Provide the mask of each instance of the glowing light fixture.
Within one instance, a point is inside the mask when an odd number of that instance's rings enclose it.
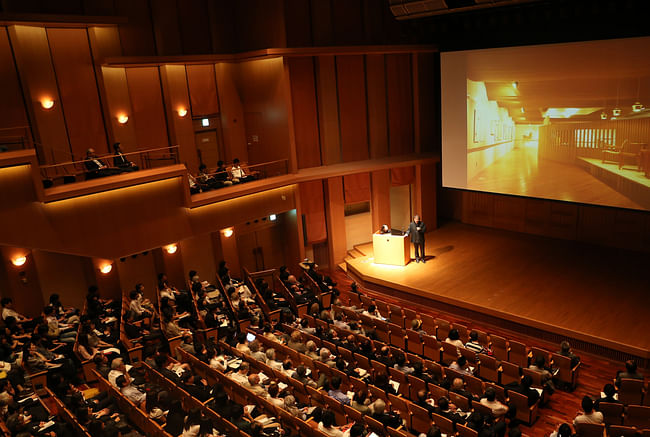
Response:
[[[208,118],[203,118],[201,121],[201,125],[204,127],[208,127],[210,126],[210,122]]]
[[[222,232],[224,236],[224,237],[229,238],[234,234],[234,232],[233,228],[225,228],[227,229],[223,229]]]
[[[105,263],[99,269],[102,274],[107,274],[111,272],[112,270],[112,263]]]
[[[47,110],[52,109],[55,103],[54,100],[48,97],[49,98],[43,98],[40,102],[41,105],[43,109]]]
[[[271,221],[275,221],[277,219],[276,214],[272,214],[269,216],[269,220]]]
[[[127,114],[123,113],[119,114],[118,113],[117,119],[120,124],[125,124],[128,122],[129,118]]]
[[[521,111],[521,113],[525,113],[525,110],[522,106]]]
[[[617,107],[612,110],[612,113],[614,117],[617,117],[621,115],[622,111],[621,109]]]
[[[518,89],[518,83],[517,81],[513,81],[512,83],[512,87],[515,89]]]
[[[601,113],[600,118],[603,120],[607,120],[608,117],[606,112],[604,111],[602,112]]]
[[[632,107],[633,112],[639,112],[645,109],[644,105],[637,101]]]
[[[26,261],[26,256],[17,256],[19,257],[15,257],[11,260],[13,265],[18,267],[24,265]]]
[[[177,112],[179,116],[179,117],[184,118],[187,114],[188,112],[186,108],[182,107],[178,109]]]
[[[173,254],[177,252],[178,246],[175,244],[170,244],[166,246],[165,247],[165,251],[169,254]]]

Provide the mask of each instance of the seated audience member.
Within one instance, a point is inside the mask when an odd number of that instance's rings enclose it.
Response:
[[[471,331],[469,335],[469,341],[465,344],[465,348],[478,354],[481,353],[491,355],[492,353],[490,350],[484,347],[478,342],[479,336],[476,331]]]
[[[312,379],[307,376],[307,370],[303,364],[297,366],[295,372],[290,376],[293,378],[302,383],[310,386],[316,388],[318,384]]]
[[[230,170],[232,178],[232,183],[242,183],[248,181],[250,178],[250,176],[246,174],[244,170],[241,166],[239,158],[234,158],[232,166]]]
[[[573,422],[575,426],[576,424],[587,423],[598,424],[603,423],[604,418],[602,413],[594,410],[594,403],[592,399],[588,396],[584,396],[581,403],[583,411],[582,413],[579,412]]]
[[[532,388],[532,379],[529,375],[525,375],[521,380],[519,384],[515,382],[509,384],[505,386],[506,390],[506,396],[508,390],[512,390],[527,396],[528,400],[528,405],[531,406],[535,404],[539,400],[540,396],[539,392]]]
[[[386,412],[386,404],[384,400],[380,398],[376,400],[372,405],[372,411],[371,417],[376,420],[382,423],[386,427],[399,428],[402,424],[402,420],[400,416],[394,412]]]
[[[207,190],[209,187],[206,185],[202,183],[194,176],[190,173],[188,171],[188,181],[191,195],[192,194],[197,194]]]
[[[239,369],[235,372],[233,372],[228,376],[240,385],[244,385],[248,383],[248,375],[250,367],[248,362],[245,361],[241,363]]]
[[[5,297],[0,301],[0,305],[2,305],[2,319],[5,320],[9,317],[13,317],[15,321],[19,324],[23,324],[25,323],[32,322],[32,319],[25,316],[15,311],[13,305],[13,301],[10,297]]]
[[[572,431],[571,426],[567,423],[563,423],[561,424],[560,424],[557,430],[552,432],[549,436],[550,437],[573,437],[574,435]]]
[[[468,375],[472,375],[472,372],[465,356],[459,356],[456,361],[453,361],[449,366],[449,368],[463,374]]]
[[[360,412],[365,415],[366,414],[371,414],[372,412],[370,406],[370,400],[368,396],[368,392],[367,389],[361,389],[356,391],[349,405],[354,409]]]
[[[553,381],[553,376],[550,371],[546,368],[545,363],[545,358],[540,355],[535,358],[533,363],[528,368],[535,371],[541,373],[541,379],[543,387],[551,394],[555,391],[555,387]]]
[[[300,353],[307,353],[307,346],[303,343],[302,334],[296,330],[291,333],[290,339],[287,346],[295,350]]]
[[[427,333],[423,328],[423,321],[420,319],[414,319],[412,320],[411,321],[411,327],[410,329],[416,332],[421,335],[426,335]]]
[[[127,374],[121,375],[116,378],[116,385],[120,390],[123,395],[137,406],[144,409],[146,398],[146,394],[142,392],[132,385],[129,378]]]
[[[496,392],[493,387],[488,387],[485,391],[484,396],[480,400],[481,404],[488,407],[492,410],[492,414],[497,417],[501,416],[507,413],[508,407],[500,402],[496,398]]]
[[[268,387],[268,401],[270,402],[278,408],[284,408],[285,404],[284,400],[279,396],[280,390],[278,384],[272,382]]]
[[[330,381],[330,390],[328,391],[328,395],[333,398],[345,405],[350,405],[350,398],[344,393],[340,389],[341,383],[341,379],[337,376],[333,376]]]
[[[616,387],[612,384],[609,383],[604,385],[603,392],[600,397],[596,400],[594,404],[594,408],[596,411],[600,411],[600,402],[611,403],[620,403],[617,398]]]
[[[118,168],[110,168],[95,154],[95,150],[93,148],[89,148],[86,153],[86,157],[84,163],[87,171],[86,176],[87,179],[91,179],[119,174],[123,171]]]
[[[464,417],[457,412],[457,407],[453,404],[445,397],[441,397],[438,401],[436,407],[436,413],[456,423],[465,424],[466,420]]]
[[[337,427],[335,423],[335,416],[333,412],[329,410],[324,410],[322,413],[321,420],[318,425],[318,430],[331,437],[343,437],[345,436],[344,432]]]
[[[139,167],[132,162],[128,160],[128,158],[122,153],[121,146],[119,142],[113,144],[114,153],[113,162],[114,167],[122,171],[126,172],[130,172],[139,170]]]
[[[445,340],[446,343],[454,344],[457,348],[464,347],[464,343],[460,340],[460,336],[458,330],[454,328],[450,330],[448,336]],[[459,352],[459,357],[460,355],[460,350]]]
[[[251,432],[251,422],[244,417],[244,410],[243,406],[238,404],[234,404],[232,408],[232,423],[240,430],[250,434]]]
[[[468,399],[469,400],[478,399],[477,397],[475,398],[465,387],[465,382],[460,378],[454,378],[451,386],[450,391],[458,394]]]
[[[382,319],[384,319],[380,312],[378,310],[375,305],[371,304],[372,305],[369,305],[367,309],[362,312],[362,314],[371,317]]]
[[[560,349],[557,354],[567,357],[571,359],[571,366],[572,368],[576,366],[580,361],[580,357],[574,354],[572,350],[568,341],[562,341],[560,344]]]
[[[43,314],[48,327],[47,334],[48,339],[70,344],[75,342],[77,333],[71,325],[61,324],[56,316],[54,306],[49,305],[44,307]]]
[[[164,430],[173,436],[179,436],[183,432],[183,428],[185,419],[185,413],[182,408],[181,399],[172,399],[169,410],[167,414],[166,424],[165,425]]]
[[[229,175],[224,163],[221,159],[217,163],[217,167],[214,175],[215,185],[217,188],[226,186],[230,186],[234,183],[229,179]],[[224,275],[220,275],[220,277]]]
[[[436,408],[431,400],[427,397],[427,393],[425,389],[421,389],[416,393],[417,399],[415,404],[428,411],[429,414],[436,412]]]
[[[616,386],[620,388],[620,383],[621,379],[638,379],[642,380],[644,378],[642,374],[637,370],[637,363],[633,360],[628,360],[625,364],[626,370],[618,372],[616,380]]]

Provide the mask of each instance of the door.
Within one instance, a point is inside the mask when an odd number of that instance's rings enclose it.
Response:
[[[285,249],[285,245],[282,240],[281,226],[273,225],[237,236],[237,244],[240,262],[249,272],[255,272],[279,267],[286,264]]]
[[[250,165],[266,161],[264,154],[264,147],[262,130],[263,128],[263,117],[261,112],[247,112],[244,114],[245,122],[245,127],[247,146],[248,165]]]

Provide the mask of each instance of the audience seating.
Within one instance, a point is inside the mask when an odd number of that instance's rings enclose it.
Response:
[[[517,410],[516,418],[517,418],[530,426],[535,422],[539,415],[538,406],[539,402],[537,402],[531,406],[528,405],[528,397],[524,395],[514,391],[510,391],[509,396],[510,400]]]
[[[625,405],[633,404],[638,405],[642,404],[643,399],[645,390],[644,384],[644,380],[631,379],[627,379],[623,378],[620,382],[620,386],[618,391],[619,397],[619,401]]]
[[[571,359],[567,357],[553,352],[552,357],[555,366],[559,369],[556,378],[562,383],[563,383],[572,391],[577,385],[578,376],[581,363],[579,362],[574,366],[571,365]]]

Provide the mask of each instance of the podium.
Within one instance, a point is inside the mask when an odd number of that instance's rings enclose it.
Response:
[[[391,265],[404,266],[410,261],[410,241],[407,235],[397,236],[399,235],[383,234],[376,232],[373,236],[374,263]]]

